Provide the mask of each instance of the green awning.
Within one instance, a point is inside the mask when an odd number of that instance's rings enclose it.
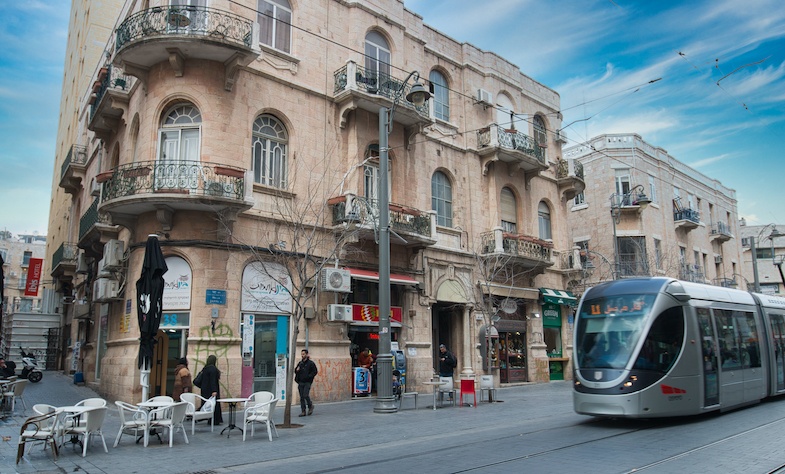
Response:
[[[544,302],[549,303],[562,305],[577,306],[577,299],[570,291],[545,288],[539,288],[540,292],[543,298]]]

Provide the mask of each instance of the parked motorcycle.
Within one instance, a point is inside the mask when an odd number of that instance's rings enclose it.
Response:
[[[31,352],[25,352],[23,348],[20,345],[20,350],[22,357],[22,362],[23,366],[20,377],[28,380],[32,383],[41,382],[43,375],[42,371],[38,367],[36,356]]]

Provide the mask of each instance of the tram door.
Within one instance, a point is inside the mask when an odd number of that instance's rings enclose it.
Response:
[[[777,314],[772,314],[770,319],[772,327],[772,346],[774,350],[775,362],[775,367],[776,387],[777,391],[785,390],[785,315]]]
[[[744,311],[718,310],[714,309],[714,313],[716,317],[721,364],[721,398],[723,406],[732,406],[746,401],[757,400],[765,396],[765,387],[760,352],[759,335],[753,312]]]
[[[709,308],[698,308],[697,312],[699,325],[703,359],[702,366],[704,385],[704,395],[703,406],[707,407],[719,404],[719,398],[718,357],[716,347],[716,334],[710,318]]]

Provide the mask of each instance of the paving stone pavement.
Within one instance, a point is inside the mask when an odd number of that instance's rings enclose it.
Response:
[[[147,448],[135,442],[129,434],[123,436],[117,448],[112,447],[120,425],[118,412],[112,401],[102,429],[109,452],[105,453],[98,438],[91,439],[86,457],[81,456],[80,448],[66,444],[61,450],[59,459],[54,462],[50,451],[36,444],[16,466],[15,461],[20,427],[24,420],[33,414],[31,407],[38,402],[59,406],[72,405],[82,399],[100,396],[88,387],[75,385],[72,378],[61,373],[47,371],[39,384],[28,384],[24,394],[27,409],[18,406],[14,414],[0,422],[0,473],[147,473],[151,472],[211,474],[215,473],[275,471],[293,460],[306,463],[296,467],[289,466],[285,472],[319,471],[319,455],[342,450],[352,453],[355,446],[360,453],[364,446],[383,446],[388,442],[416,442],[420,436],[439,436],[446,430],[462,430],[486,421],[503,420],[509,416],[509,408],[524,409],[520,404],[526,392],[526,402],[535,405],[559,403],[566,410],[571,410],[570,383],[558,382],[500,389],[497,397],[510,403],[481,403],[477,408],[463,407],[433,410],[431,393],[421,393],[418,401],[419,409],[413,410],[414,399],[407,397],[401,410],[394,415],[373,413],[375,399],[369,398],[331,403],[315,403],[314,416],[298,417],[299,407],[293,407],[292,422],[302,426],[295,428],[278,428],[279,437],[270,443],[263,425],[257,426],[255,437],[243,442],[241,431],[233,430],[228,436],[219,434],[228,422],[228,410],[224,407],[224,424],[211,432],[208,424],[198,423],[193,437],[187,422],[187,433],[190,443],[186,445],[181,434],[176,432],[173,449],[153,438]],[[274,419],[279,426],[283,420],[283,407],[279,403]],[[273,463],[264,467],[258,463]]]

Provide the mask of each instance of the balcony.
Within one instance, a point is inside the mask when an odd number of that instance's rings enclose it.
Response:
[[[565,200],[570,200],[585,190],[585,186],[583,165],[575,159],[570,158],[557,161],[557,167],[556,174],[558,186]]]
[[[72,145],[68,152],[64,162],[61,167],[61,176],[59,185],[65,192],[74,196],[82,189],[82,181],[85,176],[87,157],[86,147],[79,145]]]
[[[79,249],[76,243],[63,243],[54,253],[52,257],[52,266],[51,275],[55,280],[64,281],[70,281],[72,280],[76,270]]]
[[[700,265],[682,264],[679,273],[679,279],[692,282],[699,283],[707,283],[703,269]]]
[[[127,73],[137,77],[145,83],[149,68],[161,62],[168,62],[178,77],[183,75],[185,59],[201,59],[219,62],[225,64],[225,90],[231,90],[240,68],[250,63],[260,55],[258,29],[253,21],[230,12],[198,6],[173,6],[169,7],[155,7],[135,13],[122,22],[116,31],[116,52],[114,62],[124,68]]]
[[[481,255],[488,256],[509,257],[509,263],[521,265],[528,269],[534,270],[532,276],[544,272],[545,268],[553,266],[555,262],[552,243],[532,236],[508,233],[497,227],[491,231],[481,234]]]
[[[431,246],[436,243],[436,214],[432,211],[423,211],[406,206],[390,203],[389,223],[392,233],[390,243],[413,248],[421,248]],[[378,233],[378,224],[379,210],[375,201],[371,201],[353,194],[348,194],[329,199],[327,203],[332,209],[332,224],[336,227],[336,231],[345,232],[347,228],[342,224],[348,224],[358,232],[358,238],[362,240],[375,240]]]
[[[527,181],[548,168],[545,152],[545,144],[537,144],[533,138],[515,129],[504,129],[495,123],[478,131],[477,136],[478,153],[482,160],[483,175],[487,175],[490,164],[496,161],[501,161],[508,165],[510,174],[519,171],[523,171]]]
[[[628,192],[626,193],[616,193],[610,196],[612,213],[618,212],[621,214],[636,215],[641,213],[645,207],[638,203],[639,198],[645,197],[645,194],[642,194],[634,192]]]
[[[720,243],[726,242],[733,238],[729,225],[723,222],[717,222],[711,227],[710,241],[716,241]]]
[[[620,255],[617,270],[617,278],[631,278],[645,276],[651,276],[649,265],[647,261],[639,257],[623,255]]]
[[[79,227],[79,236],[78,247],[84,249],[88,255],[99,258],[103,253],[103,245],[109,240],[117,237],[119,233],[119,226],[111,224],[106,215],[102,215],[98,213],[99,198],[96,198],[80,218]]]
[[[334,73],[334,100],[340,107],[340,127],[345,128],[349,112],[358,108],[378,115],[380,107],[392,108],[397,94],[400,98],[395,110],[394,120],[407,127],[416,125],[425,126],[434,123],[430,100],[426,101],[422,106],[418,107],[406,100],[405,96],[410,91],[411,86],[403,83],[401,79],[364,68],[350,60],[341,68]]]
[[[700,216],[699,212],[691,209],[680,209],[675,211],[674,212],[674,220],[676,229],[683,229],[687,231],[697,228],[700,223]]]
[[[195,161],[146,161],[121,165],[113,170],[97,175],[96,180],[101,183],[101,193],[100,210],[110,215],[113,223],[130,227],[139,215],[154,211],[165,230],[171,229],[173,214],[177,211],[197,211],[221,214],[232,220],[238,213],[251,208],[253,204],[252,198],[245,193],[251,191],[246,170],[233,166]]]
[[[131,78],[124,74],[121,68],[110,66],[100,69],[92,90],[89,101],[90,107],[90,116],[88,124],[88,129],[94,132],[101,138],[106,138],[116,130],[122,116],[128,105],[131,82]]]

